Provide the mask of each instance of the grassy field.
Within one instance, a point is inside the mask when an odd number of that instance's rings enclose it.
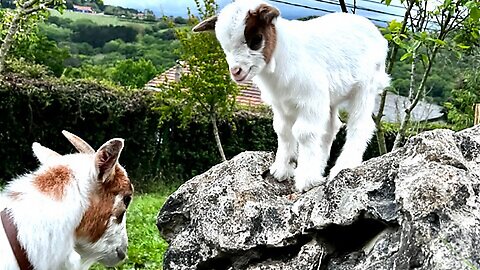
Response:
[[[172,190],[171,189],[155,194],[145,194],[135,196],[128,211],[127,218],[127,227],[129,239],[129,243],[128,258],[124,264],[114,269],[119,269],[134,269],[153,269],[157,270],[162,269],[162,265],[163,255],[167,248],[167,243],[162,239],[156,226],[156,217],[159,210]],[[92,269],[97,270],[103,270],[107,268],[96,264]]]
[[[86,19],[90,20],[99,25],[115,25],[113,26],[122,25],[128,25],[139,26],[144,28],[152,25],[146,22],[134,21],[118,18],[120,17],[106,15],[96,14],[91,14],[69,11],[71,10],[65,10],[62,14],[55,10],[50,10],[52,16],[55,16],[64,18],[68,18],[74,21],[82,19]]]

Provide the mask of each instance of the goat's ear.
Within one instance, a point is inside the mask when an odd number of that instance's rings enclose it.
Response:
[[[62,133],[72,144],[80,153],[86,153],[91,154],[95,153],[95,150],[87,143],[84,140],[77,136],[65,130],[62,130]]]
[[[104,144],[99,148],[95,154],[95,164],[98,170],[98,180],[103,183],[111,179],[111,177],[114,171],[120,155],[122,150],[124,146],[124,140],[119,138],[115,138],[110,140]]]
[[[32,149],[34,154],[42,165],[46,163],[53,158],[58,157],[62,156],[61,155],[54,151],[48,148],[43,146],[40,144],[36,142],[35,141],[32,145]]]
[[[250,11],[250,15],[254,15],[258,16],[258,19],[263,22],[267,24],[270,24],[273,20],[279,16],[280,16],[280,11],[276,8],[272,6],[264,4],[262,4],[253,12]]]
[[[193,27],[192,31],[195,32],[214,31],[217,20],[217,15],[215,15],[199,23],[194,27]]]

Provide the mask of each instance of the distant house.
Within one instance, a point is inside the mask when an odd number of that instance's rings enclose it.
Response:
[[[83,13],[89,13],[91,14],[96,13],[93,9],[92,7],[88,6],[73,5],[73,11]]]
[[[404,108],[410,104],[407,97],[397,95],[389,92],[387,95],[384,111],[383,121],[394,123],[401,121],[404,115]],[[412,112],[411,117],[411,121],[436,121],[440,120],[444,117],[443,108],[441,106],[423,101],[419,101],[419,102]],[[240,84],[240,92],[236,99],[239,104],[250,106],[254,106],[265,105],[261,99],[260,89],[251,81],[247,81]],[[160,74],[146,84],[144,89],[155,91],[159,91],[161,90],[159,86],[165,82],[174,82],[179,80],[182,74],[182,73],[189,72],[188,69],[182,67],[181,63],[180,63]],[[375,112],[378,111],[378,107],[380,102],[380,96],[378,96],[376,101]]]
[[[133,17],[134,19],[143,20],[146,18],[146,14],[141,12],[134,14]]]
[[[411,104],[407,97],[402,96],[394,94],[389,92],[387,95],[386,101],[384,109],[384,117],[381,119],[384,121],[393,123],[400,122],[403,118],[405,114],[405,108]],[[419,101],[416,106],[413,110],[411,114],[411,121],[429,121],[431,122],[436,121],[443,120],[444,116],[444,109],[442,106],[424,101]],[[380,100],[380,96],[378,96],[376,102],[375,111],[378,111]]]

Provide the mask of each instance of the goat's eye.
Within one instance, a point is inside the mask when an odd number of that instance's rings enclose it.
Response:
[[[127,209],[131,201],[131,196],[129,195],[127,195],[123,197],[123,201],[126,207]]]
[[[260,49],[262,41],[263,41],[263,36],[261,34],[257,34],[252,37],[252,38],[248,43],[249,48],[253,50],[257,50]]]

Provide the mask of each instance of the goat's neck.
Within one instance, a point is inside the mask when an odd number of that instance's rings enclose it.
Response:
[[[277,38],[275,49],[271,60],[263,70],[258,75],[258,79],[265,81],[271,80],[276,81],[285,76],[285,71],[292,70],[291,66],[296,64],[302,56],[301,50],[298,50],[298,43],[294,40],[298,40],[302,38],[295,26],[299,21],[292,21],[279,17],[275,24],[276,28],[276,40]]]

